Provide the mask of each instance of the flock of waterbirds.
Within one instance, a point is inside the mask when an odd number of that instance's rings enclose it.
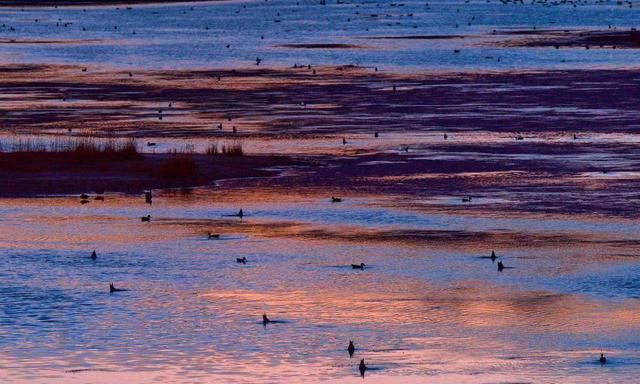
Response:
[[[502,272],[507,269],[515,267],[506,267],[501,259],[499,261],[494,249],[489,256],[481,256],[481,258],[490,259],[493,264],[497,261],[497,271]],[[266,327],[269,324],[287,323],[286,321],[278,320],[273,320],[268,317],[266,313],[262,313],[262,325]],[[370,368],[362,358],[359,363],[358,368],[360,375],[364,378],[366,370]],[[129,289],[117,288],[112,281],[109,285],[109,293],[124,292],[129,291]],[[347,349],[349,357],[352,358],[356,350],[353,340],[350,340]],[[362,262],[349,265],[351,269],[365,271],[366,264]],[[210,240],[216,240],[221,239],[221,234],[217,233],[208,232],[206,236]],[[223,215],[227,217],[237,217],[241,219],[245,216],[242,208],[235,214]],[[145,203],[152,204],[152,191],[145,191]],[[245,265],[248,261],[246,256],[236,258],[236,263]],[[607,359],[602,352],[598,361],[601,364],[607,364]],[[151,215],[141,217],[141,222],[151,222]],[[342,198],[332,196],[330,199],[331,202],[343,202]],[[98,256],[96,250],[93,250],[90,256],[91,259],[96,260]],[[469,201],[472,199],[469,196]]]
[[[587,4],[589,2],[577,0],[569,0],[551,1],[533,1],[548,6],[566,4],[571,4],[575,7],[579,5]],[[497,260],[497,268],[498,272],[502,272],[505,268],[512,268],[505,266],[501,259],[500,261],[493,250],[490,256],[485,256],[495,263]],[[262,315],[262,323],[265,327],[269,324],[283,323],[283,321],[269,319],[266,313]],[[364,359],[361,359],[358,365],[358,370],[363,377],[368,367]],[[354,356],[356,349],[354,343],[351,339],[348,344],[347,351],[350,357]],[[109,292],[113,293],[126,291],[128,289],[116,288],[113,283],[109,283]],[[56,26],[67,28],[73,24],[70,22],[65,22],[61,19],[57,19]],[[296,63],[293,68],[306,68],[311,71],[314,75],[318,72],[310,65],[299,65]],[[145,191],[145,203],[152,204],[152,191]],[[365,263],[355,263],[350,265],[352,269],[365,270]],[[213,240],[222,238],[220,234],[208,232],[207,239]],[[104,200],[104,190],[97,190],[95,200]],[[236,214],[226,215],[230,217],[237,217],[242,219],[245,215],[241,208]],[[85,204],[89,202],[89,195],[82,193],[80,203]],[[16,31],[16,27],[3,24],[1,28],[12,32]],[[246,264],[248,261],[246,257],[236,258],[236,262],[240,264]],[[462,197],[462,203],[472,203],[472,196]],[[139,217],[142,222],[151,222],[151,215]],[[598,361],[602,364],[607,364],[607,358],[602,353]],[[524,3],[524,1],[520,1],[500,0],[502,4],[517,3]],[[338,197],[332,196],[330,201],[336,203],[342,202],[342,198]],[[265,59],[258,57],[255,60],[255,65],[259,67]],[[274,19],[274,22],[282,22],[282,16],[279,12]],[[524,136],[519,133],[515,136],[515,140],[519,141],[524,140]],[[94,250],[89,257],[94,260],[98,258],[97,252]],[[158,119],[162,120],[162,110],[158,110]],[[342,145],[348,145],[347,139],[342,137]],[[624,1],[623,3],[632,8],[631,1]],[[148,147],[155,146],[154,142],[147,142]],[[395,83],[392,87],[393,92],[398,91]],[[448,141],[448,135],[444,132],[443,139]],[[238,131],[235,126],[231,128],[235,134]],[[88,72],[87,67],[83,67],[81,72]],[[222,123],[218,123],[217,128],[222,130]],[[467,24],[470,25],[476,18],[472,18]],[[407,146],[402,149],[408,153],[409,147]],[[224,48],[231,49],[230,44],[226,44]],[[133,77],[133,73],[128,71],[128,77]],[[222,81],[221,76],[217,74],[217,80]],[[374,137],[379,138],[379,133],[375,132]],[[320,4],[326,4],[325,0],[320,0]],[[114,25],[113,29],[118,31],[118,26]],[[342,3],[342,0],[337,0],[338,5]],[[82,27],[82,31],[86,31],[86,27]],[[459,50],[454,50],[455,54],[459,53]],[[577,140],[577,136],[573,135],[574,140]],[[195,11],[192,6],[189,11]],[[38,24],[38,18],[33,21]],[[131,7],[126,7],[127,10],[131,10]],[[259,38],[264,39],[264,34]],[[205,30],[210,29],[206,25]],[[131,33],[136,34],[135,29]],[[167,106],[171,108],[171,102]],[[426,3],[427,9],[430,5]],[[246,8],[246,4],[241,7]],[[374,71],[378,71],[377,66]],[[456,23],[456,27],[460,26]]]

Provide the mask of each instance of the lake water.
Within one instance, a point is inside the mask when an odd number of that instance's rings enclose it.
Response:
[[[613,191],[616,185],[635,181],[636,151],[612,149],[606,154],[581,153],[565,161],[587,165],[595,170],[552,180],[546,186],[533,179],[518,193],[487,189],[468,210],[456,194],[399,196],[317,188],[287,189],[274,180],[225,181],[187,193],[154,190],[154,205],[145,204],[143,196],[112,194],[81,206],[77,196],[0,199],[0,381],[14,383],[194,383],[363,382],[356,364],[363,358],[370,364],[364,380],[373,383],[637,383],[640,372],[640,251],[638,219],[633,219],[636,196]],[[271,0],[116,7],[0,9],[0,57],[3,63],[76,64],[107,68],[181,69],[255,67],[256,56],[266,68],[290,67],[294,64],[378,66],[382,71],[475,70],[638,67],[640,56],[633,50],[499,48],[490,32],[525,29],[598,29],[635,27],[640,14],[626,3],[504,4],[496,1],[348,2],[344,4]],[[400,162],[428,157],[513,162],[527,156],[438,151],[421,148],[440,140],[440,133],[414,132],[392,136],[381,145],[369,135],[352,135],[349,140],[360,148],[396,153],[401,144],[414,145]],[[345,155],[332,138],[302,141],[246,139],[248,152]],[[597,189],[593,196],[576,194],[569,200],[610,199],[621,206],[601,214],[574,213],[567,204],[569,190],[554,189],[553,184]],[[637,144],[637,136],[628,131],[592,134],[587,140],[597,144]],[[485,132],[468,132],[457,144],[501,144],[514,139]],[[179,138],[160,141],[158,151],[191,146],[201,151],[208,142]],[[377,37],[464,34],[466,39],[373,39]],[[351,44],[354,48],[318,49],[282,47],[293,44]],[[570,135],[531,138],[531,142],[572,142]],[[413,174],[388,180],[408,184],[434,175]],[[488,257],[493,249],[508,268],[501,272]],[[510,209],[517,199],[530,203],[529,210]],[[262,325],[262,313],[282,323]],[[553,155],[531,154],[538,160],[561,159]],[[616,170],[605,174],[594,171],[603,164]],[[557,214],[534,209],[546,202]],[[356,344],[355,356],[347,355],[349,339]],[[128,291],[109,293],[109,282]],[[605,366],[597,361],[601,352],[610,358]],[[208,240],[207,232],[221,233],[221,239]],[[244,219],[227,216],[243,208]],[[343,203],[331,203],[332,194],[344,197]],[[5,144],[16,137],[2,133],[0,139]],[[151,223],[139,221],[150,213]],[[364,262],[365,270],[350,268]],[[246,265],[235,261],[246,256]]]
[[[138,69],[207,68],[254,67],[256,58],[262,58],[262,68],[289,67],[295,64],[376,66],[386,71],[501,69],[638,67],[640,59],[633,49],[605,49],[501,48],[497,43],[516,36],[493,36],[492,31],[559,29],[584,30],[615,28],[626,30],[635,26],[640,16],[639,7],[613,1],[555,2],[518,4],[489,1],[405,1],[401,2],[347,1],[341,4],[329,0],[325,6],[318,1],[269,0],[265,1],[238,1],[197,4],[183,4],[107,7],[0,9],[0,56],[4,62],[63,63]],[[283,47],[292,44],[345,44],[355,46],[349,49],[308,49]],[[464,35],[464,39],[427,40],[423,39],[377,39],[383,37],[433,36]]]

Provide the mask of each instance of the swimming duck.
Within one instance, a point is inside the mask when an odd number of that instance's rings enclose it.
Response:
[[[333,197],[332,195],[331,200],[331,201],[335,203],[338,202],[342,202],[342,198],[337,197]]]
[[[362,377],[364,377],[366,369],[368,369],[368,368],[365,363],[364,359],[361,359],[360,363],[359,364],[359,370]]]
[[[498,271],[502,271],[504,269],[504,265],[503,265],[502,261],[499,261],[497,265]]]
[[[347,350],[348,352],[350,357],[352,357],[355,351],[355,347],[354,346],[353,341],[350,340]]]
[[[152,216],[149,215],[141,217],[141,221],[144,222],[150,222],[151,217]]]
[[[91,255],[90,258],[93,259],[97,259],[97,255],[95,250],[94,250]]]
[[[210,232],[208,234],[208,239],[218,239],[220,238],[220,234],[214,234]]]
[[[361,264],[351,264],[352,269],[359,269],[364,270],[365,264],[363,263],[359,263]]]
[[[236,258],[237,263],[239,263],[246,264],[247,260],[246,257],[241,257],[243,258]]]
[[[495,262],[496,258],[495,251],[494,253],[493,249],[490,257],[493,262]]]
[[[605,356],[604,358],[604,354],[601,353],[601,355],[599,359],[599,362],[602,364],[606,364],[607,360]]]
[[[471,202],[472,201],[472,197],[470,196],[469,196],[465,198],[462,198],[462,202],[465,203]]]
[[[272,322],[267,316],[266,314],[263,314],[262,317],[263,320],[262,321],[264,325],[268,324],[268,323]]]
[[[110,288],[110,293],[124,291],[126,291],[126,289],[123,289],[115,288],[113,283],[110,283],[109,290]]]

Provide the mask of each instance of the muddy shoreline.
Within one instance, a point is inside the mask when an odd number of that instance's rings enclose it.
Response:
[[[280,156],[242,156],[238,157],[214,156],[199,154],[144,154],[136,159],[89,159],[82,161],[72,159],[69,153],[0,153],[0,197],[25,197],[45,195],[93,193],[100,190],[107,192],[138,193],[149,189],[188,188],[212,184],[221,179],[248,178],[276,176],[282,167],[286,167],[303,164],[303,162]]]

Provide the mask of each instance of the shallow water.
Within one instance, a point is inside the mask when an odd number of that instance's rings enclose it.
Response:
[[[636,335],[640,328],[636,250],[627,246],[628,257],[620,257],[619,241],[633,240],[639,226],[631,220],[551,216],[514,217],[464,214],[453,206],[448,213],[427,213],[397,206],[393,197],[347,196],[342,204],[330,203],[326,191],[282,197],[282,191],[258,189],[197,189],[191,194],[159,193],[150,207],[138,196],[108,195],[105,200],[80,206],[75,197],[0,200],[0,256],[2,264],[0,364],[4,367],[0,376],[11,382],[111,382],[119,380],[143,382],[208,382],[217,380],[238,382],[325,381],[354,382],[360,379],[356,364],[363,357],[372,367],[365,380],[375,382],[431,380],[435,382],[556,382],[563,377],[573,377],[578,382],[634,382],[640,366]],[[493,247],[480,241],[461,241],[456,237],[470,231],[502,232],[506,238],[522,232],[533,238],[553,234],[578,239],[588,235],[593,243],[508,244],[495,251],[510,269],[499,273],[487,257]],[[452,231],[438,240],[410,240],[410,233],[431,230]],[[262,325],[259,316],[264,312],[285,323]],[[599,351],[607,352],[611,363],[601,367],[596,361]],[[345,350],[350,338],[357,344],[356,355],[350,359]],[[131,291],[108,294],[108,282]],[[241,206],[247,215],[242,219],[227,217]],[[221,234],[221,240],[206,240],[209,230]],[[365,262],[365,271],[351,269],[350,263]],[[141,223],[138,217],[151,213],[152,223]],[[248,257],[247,265],[236,264],[235,257]],[[396,240],[384,238],[391,230],[400,237]],[[98,260],[88,258],[94,248],[98,253]]]
[[[4,62],[25,63],[64,63],[134,69],[217,68],[255,67],[256,57],[263,59],[261,67],[289,67],[295,64],[330,65],[354,64],[379,68],[386,71],[508,69],[637,67],[640,60],[634,49],[562,49],[504,48],[495,43],[519,37],[490,35],[493,31],[557,29],[583,30],[617,28],[624,31],[636,26],[640,8],[613,1],[587,1],[576,6],[572,3],[554,5],[548,3],[504,4],[496,0],[484,1],[435,0],[427,2],[410,0],[399,3],[386,3],[359,1],[321,5],[319,1],[238,1],[191,4],[148,5],[128,7],[25,8],[0,8],[0,40],[0,54]],[[311,49],[283,47],[292,44],[347,44],[358,48]],[[378,39],[384,37],[464,35],[465,39]]]
[[[285,178],[312,172],[308,167],[286,169],[274,180],[226,180],[185,193],[176,190],[154,191],[154,205],[146,205],[142,196],[111,194],[82,206],[75,195],[0,200],[0,382],[53,383],[363,382],[356,365],[362,357],[369,363],[366,382],[439,383],[635,383],[640,372],[640,273],[636,190],[637,136],[628,125],[637,113],[632,109],[587,105],[556,106],[551,102],[503,103],[479,109],[489,117],[564,115],[569,123],[578,115],[618,121],[624,127],[606,132],[597,124],[584,124],[576,141],[564,125],[526,134],[526,147],[514,147],[512,132],[453,129],[443,144],[441,127],[384,132],[378,141],[363,129],[348,133],[348,145],[341,145],[341,132],[324,135],[308,126],[310,137],[260,136],[260,118],[238,120],[246,153],[336,156],[350,162],[348,166],[371,170],[353,187],[292,186]],[[60,63],[123,69],[255,68],[255,57],[264,59],[260,67],[279,68],[296,64],[377,66],[383,71],[474,70],[638,67],[640,59],[635,50],[518,48],[498,47],[508,37],[489,34],[496,30],[633,28],[639,9],[615,2],[589,2],[578,5],[504,4],[494,1],[407,1],[403,3],[351,2],[344,4],[278,0],[85,8],[0,8],[0,56],[3,63]],[[212,139],[147,132],[143,141],[156,141],[158,146],[140,148],[147,152],[178,150],[204,152]],[[56,109],[59,95],[29,100],[29,94],[3,94],[4,110]],[[122,101],[68,99],[64,102],[95,114]],[[4,132],[0,136],[3,151],[18,138],[36,143],[56,140],[54,135],[14,135]],[[476,87],[481,94],[507,92],[516,85],[435,84],[424,87]],[[383,37],[464,34],[466,39],[377,39]],[[168,111],[165,122],[175,124],[200,118],[192,113]],[[316,49],[284,47],[291,44],[351,44],[352,48]],[[476,109],[443,106],[438,114],[477,114]],[[460,179],[460,190],[427,186],[451,178]],[[488,257],[493,249],[508,268],[501,272]],[[546,89],[543,81],[532,86],[519,84],[518,92]],[[388,184],[405,193],[366,192]],[[261,313],[283,322],[262,326]],[[462,191],[474,193],[472,205],[461,202]],[[345,348],[352,339],[358,351],[350,359]],[[427,167],[429,161],[443,163],[441,172]],[[108,283],[128,290],[109,294]],[[596,359],[604,351],[610,362],[603,366]],[[159,105],[142,103],[133,107],[155,110]],[[207,240],[207,232],[221,233],[220,240]],[[351,121],[345,116],[338,127],[348,130]],[[343,197],[343,203],[331,203],[332,194]],[[245,218],[229,217],[242,207]],[[139,221],[146,214],[153,216],[150,224]],[[573,84],[586,92],[590,84]],[[366,85],[389,88],[387,82]],[[350,268],[363,261],[365,270]],[[435,118],[425,113],[414,120]],[[410,80],[400,90],[412,89]],[[97,261],[88,257],[95,248]]]

